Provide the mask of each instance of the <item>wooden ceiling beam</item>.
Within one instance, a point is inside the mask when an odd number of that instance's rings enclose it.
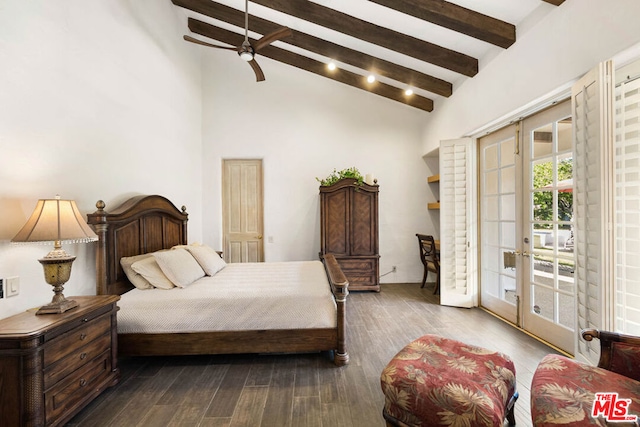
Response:
[[[361,52],[332,43],[296,30],[292,30],[293,36],[283,41],[289,44],[326,57],[399,82],[443,96],[448,97],[452,94],[452,84],[441,79],[365,54]],[[206,5],[200,5],[193,11],[240,27],[244,27],[244,13],[240,11],[213,1],[205,1]],[[268,34],[283,26],[282,25],[257,17],[249,15],[250,29],[260,34]],[[189,17],[189,28],[192,32],[206,36],[207,23]],[[185,2],[181,0],[173,0],[174,4],[181,6]]]
[[[478,60],[467,55],[394,31],[318,4],[307,0],[251,0],[253,2],[289,15],[377,45],[450,70],[471,77],[475,76],[478,71]]]
[[[548,3],[556,6],[560,6],[566,0],[542,0]]]
[[[443,0],[368,0],[372,2],[403,13],[489,43],[505,48],[510,47],[516,40],[516,29],[514,25]]]
[[[367,83],[366,77],[340,69],[329,71],[324,63],[274,46],[270,45],[262,48],[256,56],[257,61],[263,56],[304,70],[381,96],[429,112],[433,110],[433,103],[431,99],[415,95],[405,96],[403,90],[377,81],[372,84]],[[215,26],[209,25],[207,32],[208,37],[233,46],[240,46],[244,40],[244,36]],[[229,53],[229,60],[243,61],[235,54]],[[251,45],[258,41],[250,39]],[[268,79],[268,70],[266,74]]]

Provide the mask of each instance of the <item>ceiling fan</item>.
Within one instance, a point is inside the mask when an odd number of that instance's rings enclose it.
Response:
[[[245,0],[245,39],[241,46],[235,47],[222,46],[209,43],[199,40],[184,34],[184,40],[197,44],[214,48],[230,50],[235,50],[241,58],[249,63],[255,73],[257,82],[266,80],[262,70],[255,60],[255,54],[265,47],[273,42],[292,35],[291,29],[287,27],[282,27],[262,37],[253,45],[249,42],[248,33],[248,0]]]

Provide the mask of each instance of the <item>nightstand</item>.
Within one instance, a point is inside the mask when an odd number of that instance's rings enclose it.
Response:
[[[117,301],[121,298],[116,295],[99,296],[79,296],[73,297],[80,305],[62,314],[35,315],[35,309],[0,320],[0,411],[3,426],[57,426],[65,423],[108,387],[118,384],[120,374],[117,364]]]

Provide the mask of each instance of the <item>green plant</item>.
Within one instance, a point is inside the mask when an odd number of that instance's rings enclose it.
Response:
[[[356,167],[352,167],[337,171],[336,169],[324,179],[320,179],[316,177],[316,181],[320,182],[321,186],[329,186],[345,178],[352,178],[357,180],[357,185],[363,185],[364,179],[362,175]]]

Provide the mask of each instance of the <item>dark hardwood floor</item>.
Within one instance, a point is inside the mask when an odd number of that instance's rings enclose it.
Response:
[[[463,309],[440,306],[430,287],[421,289],[419,284],[383,284],[381,293],[367,292],[352,293],[348,300],[348,347],[351,359],[349,366],[338,368],[330,362],[328,354],[211,356],[187,357],[128,358],[119,359],[122,376],[120,383],[105,392],[73,419],[67,426],[278,426],[309,426],[368,427],[385,425],[381,412],[384,398],[380,388],[379,375],[390,359],[409,342],[425,334],[436,334],[507,353],[514,360],[520,397],[516,405],[517,426],[530,426],[529,390],[533,373],[540,359],[554,350],[480,309]]]

